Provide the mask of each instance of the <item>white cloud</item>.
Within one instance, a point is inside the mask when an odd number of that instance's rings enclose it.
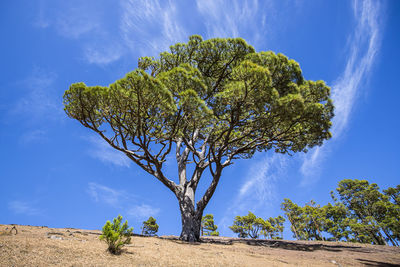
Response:
[[[182,23],[179,22],[179,14],[176,5],[171,1],[165,1],[151,0],[147,1],[133,0],[129,0],[127,1],[121,1],[121,5],[123,12],[121,16],[120,26],[120,30],[127,47],[133,51],[139,51],[142,56],[154,55],[166,49],[171,45],[177,42],[182,41],[187,39],[187,34]]]
[[[228,226],[235,215],[241,214],[245,215],[250,210],[254,212],[263,211],[268,208],[266,204],[276,199],[277,195],[275,187],[276,180],[284,174],[287,164],[287,158],[281,154],[273,154],[271,157],[268,153],[264,158],[251,164],[243,184],[240,188],[238,193],[233,200],[231,205],[225,213],[219,224],[222,231],[227,231]]]
[[[41,129],[34,129],[36,130],[32,130],[25,133],[21,136],[20,141],[21,143],[26,144],[36,142],[40,142],[46,140],[46,131],[45,131]]]
[[[159,215],[160,209],[158,208],[156,208],[146,204],[141,204],[130,208],[127,212],[128,215],[134,217],[138,219],[146,219],[151,216],[155,217],[158,213]]]
[[[100,202],[105,203],[109,205],[114,206],[120,205],[123,201],[127,199],[127,195],[123,191],[119,191],[103,185],[92,182],[90,182],[87,191],[91,198],[96,202]]]
[[[118,60],[123,54],[123,50],[121,46],[117,44],[113,44],[105,45],[104,44],[101,46],[89,45],[88,44],[84,50],[84,54],[85,58],[89,63],[93,64],[102,65],[106,65],[110,63]]]
[[[367,79],[379,49],[380,45],[380,26],[378,22],[379,16],[381,9],[379,1],[363,1],[359,7],[357,0],[353,6],[357,23],[355,30],[352,36],[352,40],[350,46],[350,54],[344,71],[332,87],[334,104],[335,104],[335,117],[333,123],[333,128],[334,138],[339,137],[347,125],[356,100],[363,81]]]
[[[97,64],[103,66],[115,61],[119,60],[124,53],[124,47],[121,43],[119,32],[113,28],[113,20],[110,19],[110,10],[107,9],[107,2],[95,0],[82,1],[74,0],[58,3],[57,8],[52,7],[53,2],[41,0],[38,4],[38,13],[33,24],[37,27],[44,29],[51,27],[60,35],[66,38],[77,40],[81,46],[84,58],[89,64]]]
[[[57,12],[57,18],[55,21],[54,25],[58,33],[63,36],[69,38],[76,39],[81,37],[86,34],[96,31],[101,31],[101,27],[100,14],[97,9],[98,5],[93,2],[72,1],[72,2],[69,1],[62,4],[62,12]]]
[[[38,3],[38,10],[39,8],[38,14],[33,23],[33,25],[39,28],[47,28],[50,24],[50,23],[47,17],[46,19],[44,5],[44,0],[40,0]]]
[[[341,137],[344,131],[347,129],[349,121],[357,99],[361,92],[363,83],[370,75],[372,67],[380,46],[381,40],[381,26],[378,21],[382,8],[379,1],[373,1],[353,1],[353,8],[356,24],[354,31],[350,37],[349,48],[349,54],[344,72],[337,80],[332,87],[332,96],[335,107],[335,115],[332,129],[333,141]],[[305,186],[317,180],[316,175],[323,161],[323,157],[329,150],[326,145],[313,149],[309,154],[305,156],[301,167],[301,171],[304,177],[300,185]]]
[[[88,152],[89,155],[94,158],[101,160],[101,161],[106,163],[110,163],[117,166],[124,167],[130,167],[130,159],[125,155],[121,152],[113,148],[107,143],[102,139],[99,137],[94,137],[92,136],[88,139],[92,145]]]
[[[265,35],[267,31],[267,26],[270,26],[271,22],[275,17],[276,12],[271,1],[264,1],[260,3],[256,0],[248,0],[240,1],[236,0],[232,1],[224,0],[197,0],[196,2],[198,11],[202,16],[209,37],[242,37],[254,45],[261,41],[265,42]]]
[[[147,218],[151,216],[155,216],[160,213],[160,208],[156,208],[144,203],[138,203],[139,201],[141,202],[137,196],[129,194],[122,190],[118,190],[104,185],[93,182],[90,182],[88,185],[87,192],[93,201],[106,204],[112,207],[124,210],[125,214],[139,220]]]
[[[55,73],[51,72],[47,72],[39,68],[35,68],[29,76],[28,78],[22,81],[22,85],[25,89],[24,96],[19,99],[11,111],[11,113],[28,118],[31,121],[43,121],[51,119],[53,120],[58,119],[62,113],[62,109],[60,101],[56,99],[53,85],[57,77]]]
[[[15,201],[11,201],[8,203],[8,207],[13,213],[18,214],[28,215],[30,216],[34,215],[38,215],[42,212],[40,210],[32,206],[32,204],[27,202],[16,200]]]
[[[278,175],[283,169],[286,164],[286,159],[283,155],[279,154],[275,154],[271,157],[267,156],[262,160],[258,162],[252,164],[248,173],[246,177],[246,181],[240,188],[238,197],[239,199],[246,198],[249,196],[254,196],[260,201],[271,200],[274,195],[274,191],[273,184]]]

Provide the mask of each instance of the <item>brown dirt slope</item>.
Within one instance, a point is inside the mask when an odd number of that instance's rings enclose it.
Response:
[[[148,237],[134,236],[131,243],[125,247],[123,253],[117,256],[108,253],[106,243],[99,240],[100,230],[85,230],[66,228],[59,229],[53,228],[15,225],[18,233],[14,230],[10,233],[11,225],[0,225],[0,266],[209,266],[350,266],[400,266],[400,248],[385,246],[379,246],[360,244],[352,244],[341,242],[316,242],[294,241],[252,240],[220,237],[216,238],[203,238],[204,243],[190,244],[182,242],[171,236],[157,237]]]

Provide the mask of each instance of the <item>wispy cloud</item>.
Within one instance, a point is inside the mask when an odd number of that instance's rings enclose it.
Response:
[[[33,25],[39,28],[46,28],[50,25],[49,21],[46,17],[45,15],[45,11],[44,6],[45,8],[44,1],[45,0],[40,0],[38,3],[38,13],[34,20]]]
[[[109,205],[114,206],[118,205],[128,198],[127,194],[123,191],[116,190],[101,184],[90,182],[88,186],[88,190],[87,191],[90,197],[96,202],[100,202],[105,203]]]
[[[231,203],[232,203],[225,213],[219,224],[223,231],[227,231],[228,226],[235,215],[242,214],[246,214],[250,210],[254,212],[263,212],[263,209],[268,208],[265,203],[268,203],[276,199],[277,195],[276,196],[275,184],[278,178],[284,174],[287,163],[287,159],[284,155],[278,154],[273,154],[272,156],[269,154],[262,159],[251,164],[251,165],[242,185],[239,190],[238,194],[234,198]]]
[[[88,64],[97,64],[103,66],[115,61],[119,60],[124,53],[124,46],[122,44],[118,29],[113,28],[113,21],[118,19],[110,20],[116,16],[110,16],[110,11],[107,7],[107,2],[100,0],[92,0],[84,1],[72,0],[59,3],[59,7],[55,9],[50,1],[41,0],[38,5],[38,10],[33,25],[39,28],[45,29],[50,28],[54,29],[56,33],[65,38],[77,40],[82,49],[83,57]]]
[[[20,142],[23,144],[25,144],[37,142],[41,142],[47,139],[46,135],[46,131],[41,129],[34,129],[36,130],[32,130],[25,133],[20,137]]]
[[[146,219],[151,216],[155,217],[158,213],[159,215],[160,209],[158,208],[156,208],[146,204],[139,204],[141,205],[137,205],[130,208],[127,212],[128,215],[137,219]]]
[[[22,87],[25,87],[25,91],[23,97],[20,98],[11,110],[12,114],[20,116],[34,122],[47,120],[51,119],[52,120],[58,119],[62,113],[61,102],[56,100],[55,92],[53,86],[57,76],[55,73],[46,71],[40,68],[34,68],[31,74],[26,79],[22,81]]]
[[[168,49],[170,45],[180,42],[186,41],[189,35],[194,33],[188,24],[188,10],[182,7],[180,1],[173,1],[149,0],[145,1],[135,0],[121,0],[117,2],[120,7],[112,11],[107,9],[107,1],[99,1],[103,4],[93,1],[68,1],[63,3],[61,8],[55,10],[51,9],[50,2],[41,1],[34,24],[38,27],[43,29],[52,28],[61,36],[79,41],[82,48],[83,58],[90,64],[97,64],[103,66],[119,60],[124,56],[131,54],[142,56],[155,55]],[[246,1],[208,0],[199,0],[194,4],[186,3],[193,15],[190,19],[197,22],[190,21],[197,29],[207,28],[207,38],[214,37],[244,37],[254,45],[263,40],[266,32],[266,27],[276,15],[271,1],[245,0]]]
[[[91,144],[91,148],[88,151],[88,155],[89,155],[94,158],[98,159],[105,163],[109,163],[117,166],[124,167],[130,167],[130,159],[125,155],[121,152],[116,150],[103,140],[98,137],[94,137],[92,136],[88,138],[88,139]]]
[[[160,209],[147,204],[143,203],[143,200],[134,195],[126,193],[124,190],[119,190],[100,184],[91,181],[88,185],[87,192],[92,200],[98,203],[106,204],[112,207],[122,209],[125,214],[138,220],[144,219],[159,214]]]
[[[173,1],[165,1],[151,0],[147,1],[133,0],[126,1],[121,1],[122,10],[124,11],[121,17],[120,26],[120,30],[123,38],[129,48],[133,51],[140,51],[141,56],[154,55],[168,48],[170,45],[180,41],[186,40],[187,34],[183,25],[185,25],[179,21],[180,16],[177,7]]]
[[[332,135],[333,133],[333,141],[341,137],[348,126],[349,121],[357,99],[361,92],[363,83],[370,76],[372,67],[378,53],[381,41],[381,25],[379,22],[382,9],[381,1],[353,1],[353,8],[354,14],[356,21],[354,31],[349,38],[349,45],[348,50],[350,51],[344,71],[336,81],[332,87],[332,96],[335,106],[335,116],[333,120]],[[329,150],[329,144],[314,149],[305,157],[301,167],[301,171],[304,177],[300,185],[306,186],[316,181],[319,170],[324,157]]]
[[[118,60],[122,56],[124,52],[122,47],[117,42],[116,44],[110,43],[106,45],[103,42],[102,45],[97,45],[89,44],[85,46],[84,53],[85,59],[86,59],[88,63],[100,65],[106,65],[110,63]]]
[[[100,22],[101,15],[98,11],[97,6],[94,2],[88,1],[83,2],[81,1],[68,1],[62,4],[62,12],[57,12],[57,17],[54,23],[55,28],[58,33],[63,36],[69,38],[75,39],[79,38],[88,33],[101,30],[101,20]]]
[[[236,0],[232,1],[224,0],[196,0],[197,8],[202,16],[209,37],[243,37],[251,43],[256,44],[260,41],[261,37],[265,37],[270,20],[274,18],[275,10],[272,1],[262,1],[262,3],[256,0],[246,0],[242,1]]]
[[[27,202],[16,200],[15,201],[11,201],[8,203],[8,207],[13,213],[18,214],[28,215],[30,216],[34,215],[38,215],[42,212],[40,210],[33,206],[32,205],[32,204]]]

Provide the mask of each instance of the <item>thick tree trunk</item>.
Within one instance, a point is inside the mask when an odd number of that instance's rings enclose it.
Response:
[[[182,226],[182,230],[180,236],[180,240],[191,242],[196,242],[200,241],[200,233],[201,227],[202,211],[196,210],[194,204],[194,194],[193,190],[189,186],[182,195],[178,197],[179,205],[181,213]]]

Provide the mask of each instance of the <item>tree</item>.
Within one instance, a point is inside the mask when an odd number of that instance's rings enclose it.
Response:
[[[324,212],[325,216],[325,221],[323,229],[328,233],[332,235],[334,241],[341,241],[342,239],[349,240],[349,236],[351,233],[349,226],[350,221],[349,220],[349,214],[350,216],[349,210],[345,207],[343,203],[335,201],[334,206],[330,203],[323,207]]]
[[[159,227],[157,223],[156,224],[156,219],[150,216],[148,220],[143,222],[142,231],[142,235],[155,236],[158,231]]]
[[[270,226],[269,228],[267,224],[262,231],[262,234],[266,237],[264,238],[277,239],[283,239],[283,232],[284,228],[283,224],[285,221],[284,217],[280,216],[276,216],[278,217],[269,217],[267,221],[269,222]]]
[[[306,152],[308,148],[320,145],[332,136],[329,131],[333,114],[333,105],[330,96],[330,88],[322,81],[305,81],[298,63],[281,54],[270,52],[257,52],[241,38],[214,39],[204,40],[198,35],[190,37],[188,43],[179,43],[170,47],[170,51],[161,53],[158,59],[148,57],[140,58],[137,69],[109,86],[87,86],[83,83],[73,83],[63,96],[66,114],[98,134],[113,148],[122,152],[145,171],[163,183],[177,198],[181,212],[182,228],[180,240],[199,241],[202,213],[213,195],[220,180],[223,169],[232,164],[237,158],[250,158],[258,151],[273,150],[278,153],[289,154],[297,152]],[[167,157],[174,149],[178,172],[175,181],[165,176],[164,165]],[[196,200],[196,190],[202,175],[207,169],[212,179],[205,193]],[[190,175],[187,169],[194,170]]]
[[[100,240],[104,240],[108,245],[108,251],[113,254],[120,254],[122,246],[130,243],[131,237],[130,237],[133,231],[133,227],[129,228],[128,225],[128,221],[126,221],[121,225],[122,220],[122,216],[118,214],[118,217],[113,219],[113,223],[107,221],[102,230],[102,235],[99,236]]]
[[[302,209],[303,209],[303,225],[305,229],[305,232],[307,232],[307,239],[310,240],[324,240],[321,230],[323,228],[325,216],[324,211],[319,205],[317,205],[315,201],[311,200],[310,202],[305,205]]]
[[[302,226],[301,227],[302,221],[302,214],[303,212],[301,207],[294,203],[289,199],[284,198],[284,202],[281,203],[281,209],[286,212],[285,213],[288,219],[291,224],[291,229],[294,235],[292,236],[299,240],[306,239],[304,234],[302,230],[301,232]]]
[[[400,220],[399,222],[400,214],[400,185],[398,185],[394,188],[390,187],[383,191],[386,197],[387,197],[387,201],[382,205],[386,211],[386,216],[384,216],[382,223],[386,229],[390,232],[392,237],[391,241],[393,245],[398,246],[400,245]]]
[[[244,238],[249,237],[254,239],[258,238],[260,230],[261,231],[265,233],[272,227],[270,223],[255,215],[251,212],[249,211],[248,215],[246,216],[236,216],[233,225],[229,227],[233,232],[238,234],[239,237]]]
[[[370,184],[367,180],[345,179],[340,181],[338,185],[337,191],[343,204],[349,209],[354,219],[350,226],[355,233],[356,237],[358,236],[359,241],[377,244],[382,245],[386,244],[385,239],[382,235],[380,222],[385,216],[384,210],[380,209],[383,194],[379,192],[379,188],[376,183]],[[390,234],[385,233],[388,239]]]
[[[213,214],[208,214],[202,217],[201,233],[202,235],[211,236],[219,236],[219,232],[217,231],[216,231],[218,227],[214,223],[214,219]]]

